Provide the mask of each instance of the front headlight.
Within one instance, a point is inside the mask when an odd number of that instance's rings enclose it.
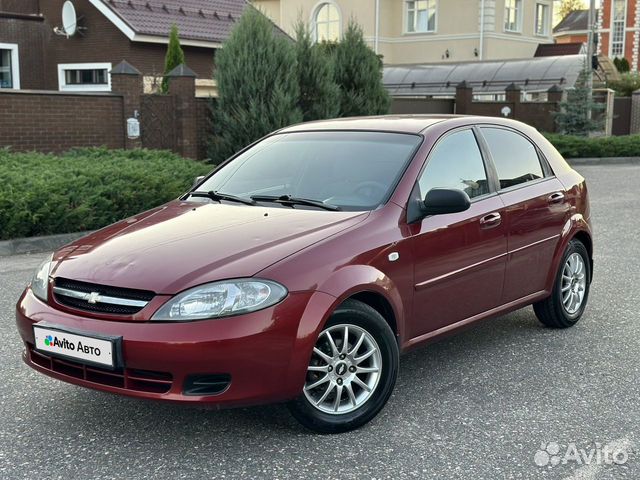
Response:
[[[48,298],[48,281],[51,268],[53,264],[51,255],[39,265],[34,274],[30,286],[32,291],[36,297],[46,302]]]
[[[164,305],[152,316],[152,320],[163,321],[185,321],[216,318],[252,312],[269,307],[281,301],[288,293],[285,287],[273,281],[254,279],[237,279],[205,284],[185,291],[176,296]]]

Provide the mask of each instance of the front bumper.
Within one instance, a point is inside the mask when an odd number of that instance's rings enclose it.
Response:
[[[293,292],[280,304],[261,311],[239,316],[213,320],[177,323],[111,321],[83,317],[58,310],[39,300],[27,288],[17,304],[16,319],[19,333],[25,344],[23,359],[31,367],[49,376],[74,384],[109,392],[150,399],[189,402],[202,402],[226,406],[247,405],[283,401],[296,397],[302,390],[306,368],[318,333],[332,307],[335,297],[319,292]],[[123,368],[113,371],[96,368],[42,354],[34,349],[33,324],[44,322],[72,330],[101,335],[122,336],[122,352]],[[185,394],[185,387],[192,375],[206,375],[229,380],[217,394]]]

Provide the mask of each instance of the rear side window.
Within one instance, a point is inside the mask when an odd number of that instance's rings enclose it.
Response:
[[[523,136],[505,129],[481,127],[481,131],[490,149],[500,183],[502,189],[539,179],[544,177],[543,171],[537,151],[533,144]]]
[[[425,198],[426,193],[433,188],[440,188],[459,189],[464,191],[472,198],[489,193],[487,178],[483,160],[474,133],[470,130],[465,130],[448,135],[438,142],[430,156],[426,167],[418,182],[420,188],[421,198]]]

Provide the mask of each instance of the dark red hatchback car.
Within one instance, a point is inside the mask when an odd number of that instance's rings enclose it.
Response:
[[[585,181],[535,129],[514,121],[479,117],[428,116],[402,117],[389,116],[316,122],[285,128],[253,144],[212,172],[181,198],[105,228],[58,250],[39,267],[17,305],[17,326],[25,344],[24,361],[35,370],[70,383],[141,398],[188,402],[204,402],[225,406],[287,401],[294,416],[308,428],[323,432],[341,432],[365,424],[381,410],[394,388],[400,353],[474,322],[532,304],[539,319],[548,327],[570,327],[580,319],[587,303],[593,262],[589,206]]]

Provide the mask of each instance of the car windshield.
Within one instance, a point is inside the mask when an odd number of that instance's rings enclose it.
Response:
[[[380,132],[324,131],[320,132],[300,132],[274,135],[260,142],[220,169],[196,189],[201,192],[212,192],[246,198],[254,197],[259,202],[269,201],[269,197],[282,203],[278,205],[299,208],[315,208],[311,204],[298,201],[302,199],[320,202],[346,210],[373,210],[386,202],[390,196],[422,138],[418,135]]]

